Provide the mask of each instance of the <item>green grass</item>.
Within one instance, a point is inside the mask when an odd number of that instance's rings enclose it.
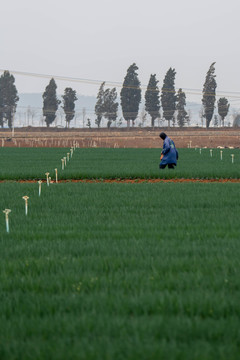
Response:
[[[34,179],[41,179],[45,178],[45,173],[50,172],[52,178],[56,177],[53,169],[58,168],[59,177],[63,179],[130,178],[234,178],[240,178],[240,150],[236,149],[232,150],[228,149],[223,149],[223,161],[220,160],[220,150],[213,148],[213,157],[210,157],[209,149],[202,149],[201,156],[198,149],[179,149],[179,160],[176,170],[159,170],[159,158],[161,149],[77,149],[73,157],[63,172],[61,169],[61,158],[66,155],[69,149],[49,148],[0,148],[0,154],[1,158],[0,177],[1,180]],[[235,154],[234,165],[231,161],[231,153]]]
[[[2,183],[0,187],[1,193],[1,207],[13,209],[10,215],[10,234],[5,233],[4,213],[0,222],[0,298],[1,302],[0,323],[0,359],[120,359],[197,359],[238,359],[240,351],[239,333],[240,307],[239,303],[240,293],[239,273],[240,267],[239,216],[240,209],[239,196],[239,184],[63,184],[43,185],[42,195],[39,199],[37,184]],[[29,195],[29,216],[25,217],[23,195]]]

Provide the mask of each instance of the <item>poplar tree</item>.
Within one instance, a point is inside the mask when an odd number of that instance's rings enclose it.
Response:
[[[101,122],[102,118],[104,114],[104,90],[105,82],[103,82],[100,87],[99,90],[97,97],[97,101],[95,107],[95,113],[97,117],[95,121],[95,122],[99,129]]]
[[[75,102],[77,99],[76,95],[76,91],[71,88],[66,88],[64,91],[64,95],[62,96],[63,100],[63,105],[62,107],[64,111],[65,115],[66,123],[66,127],[69,127],[70,121],[74,118],[75,112]]]
[[[185,124],[187,120],[187,111],[185,110],[186,102],[186,96],[184,92],[183,92],[181,88],[178,90],[177,97],[177,102],[176,106],[177,114],[177,122],[179,127],[183,127]]]
[[[56,112],[61,101],[57,99],[57,95],[56,92],[57,86],[54,79],[52,78],[49,83],[50,84],[46,87],[45,91],[42,96],[43,98],[43,116],[45,116],[45,121],[47,125],[47,127],[55,120],[56,116]]]
[[[163,116],[168,122],[168,128],[170,125],[170,121],[173,120],[174,113],[176,109],[176,105],[175,84],[175,77],[176,73],[175,69],[170,68],[167,72],[164,79],[161,96],[161,101],[163,112]]]
[[[16,111],[17,101],[18,103],[19,99],[17,91],[15,84],[15,80],[14,76],[9,73],[9,71],[4,71],[3,75],[0,78],[0,126],[4,126],[4,121],[7,121],[8,123],[9,128],[12,128],[12,124],[14,115]]]
[[[203,94],[202,101],[204,112],[204,116],[206,119],[206,128],[208,128],[212,119],[214,111],[215,106],[213,105],[215,104],[216,88],[217,86],[215,78],[217,76],[214,74],[215,70],[214,63],[216,62],[212,63],[207,73],[204,85],[203,86]]]
[[[127,121],[128,128],[130,124],[130,120],[132,120],[132,126],[134,126],[134,122],[137,117],[139,109],[139,105],[141,101],[141,93],[140,82],[138,78],[138,74],[137,72],[138,68],[136,64],[134,62],[128,69],[123,84],[120,94],[122,111],[124,119]]]
[[[118,106],[118,102],[116,102],[117,96],[116,88],[111,89],[113,90],[107,89],[105,90],[104,95],[104,117],[108,120],[107,125],[107,126],[109,129],[113,121],[116,121],[117,117]]]
[[[228,101],[225,97],[218,99],[218,113],[221,118],[222,122],[222,126],[224,126],[224,120],[228,113],[230,105],[228,102]]]
[[[159,81],[156,78],[156,74],[152,75],[151,73],[150,77],[146,92],[145,93],[145,109],[149,114],[151,117],[151,126],[154,127],[155,119],[159,117],[160,116],[159,112],[160,108],[159,91],[159,89],[157,85]]]

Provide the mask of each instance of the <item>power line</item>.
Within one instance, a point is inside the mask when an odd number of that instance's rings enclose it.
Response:
[[[7,70],[11,73],[17,75],[33,77],[42,78],[53,78],[58,80],[65,81],[80,83],[95,85],[101,85],[104,81],[106,85],[110,86],[133,89],[139,88],[140,90],[140,87],[128,86],[123,86],[123,84],[119,82],[111,81],[106,81],[94,79],[79,78],[75,77],[71,77],[56,75],[44,74],[24,72],[15,70]],[[183,89],[186,94],[202,96],[202,91],[201,89],[197,89],[185,88],[181,87],[181,89]],[[225,95],[229,95],[231,99],[232,98],[235,98],[240,99],[240,92],[224,91],[219,91],[218,94],[222,94],[221,96]],[[169,89],[162,89],[162,93],[163,92],[175,93],[175,90]],[[141,85],[141,89],[148,89],[147,85],[142,84],[144,85]],[[213,96],[217,96],[215,95],[217,94],[210,93],[205,95]],[[149,89],[149,90],[158,92],[160,90],[158,89]],[[0,69],[1,72],[7,71],[4,69]]]

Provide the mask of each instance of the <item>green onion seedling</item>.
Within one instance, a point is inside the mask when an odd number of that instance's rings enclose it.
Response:
[[[49,187],[49,172],[46,172],[45,174],[47,178],[47,184]]]
[[[25,215],[29,214],[28,213],[28,201],[29,197],[27,196],[23,196],[22,198],[24,199],[25,203]]]
[[[42,181],[40,180],[38,181],[39,187],[39,196],[41,196],[41,187]]]
[[[55,173],[56,183],[58,183],[58,175],[57,168],[55,168]]]
[[[234,154],[231,154],[232,159],[232,163],[234,163]]]
[[[64,159],[61,159],[62,165],[62,170],[64,170]]]
[[[9,220],[8,216],[11,211],[10,209],[6,209],[2,212],[5,213],[6,228],[7,233],[9,233]]]

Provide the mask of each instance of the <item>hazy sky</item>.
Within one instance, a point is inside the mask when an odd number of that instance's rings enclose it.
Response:
[[[219,0],[149,0],[145,1],[135,0],[40,0],[9,0],[2,3],[1,11],[0,32],[1,47],[0,68],[16,71],[116,82],[122,83],[128,67],[135,62],[139,68],[138,72],[141,83],[146,86],[151,73],[157,73],[160,88],[166,73],[170,66],[176,69],[176,86],[185,89],[188,98],[193,93],[192,89],[202,90],[207,70],[212,62],[216,61],[217,90],[230,98],[228,92],[239,92],[240,99],[240,63],[239,28],[240,0],[223,1]],[[36,78],[14,74],[19,92],[43,92],[49,80],[45,78]],[[87,95],[96,95],[99,85],[67,82],[57,80],[58,92],[62,92],[66,86],[71,86],[79,93]],[[238,98],[231,98],[239,104]]]

